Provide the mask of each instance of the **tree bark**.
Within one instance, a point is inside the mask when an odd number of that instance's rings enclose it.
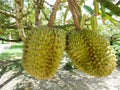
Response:
[[[23,14],[22,9],[23,11],[23,6],[24,0],[15,0],[16,12],[16,22],[19,34],[19,35],[24,42],[26,36],[25,36],[23,24]]]
[[[40,0],[34,0],[34,4],[35,16],[35,24],[38,28],[40,25],[40,13],[39,4]]]
[[[34,4],[35,16],[35,25],[38,27],[40,27],[41,23],[41,19],[40,14],[41,14],[41,10],[43,7],[44,1],[46,0],[34,0]]]

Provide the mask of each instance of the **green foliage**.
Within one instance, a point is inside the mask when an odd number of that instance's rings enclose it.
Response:
[[[98,28],[98,29],[102,35],[104,35],[110,42],[111,37],[115,38],[114,39],[114,41],[118,38],[120,37],[120,23],[113,24],[108,22],[108,25],[107,23],[105,24],[100,24]]]
[[[7,59],[12,60],[13,60],[19,57],[20,59],[22,55],[22,43],[17,43],[19,44],[16,44],[12,46],[8,49],[2,53],[0,55],[0,60],[9,60]]]
[[[120,57],[120,45],[116,44],[114,44],[113,47],[115,49],[116,53],[117,56]]]
[[[86,5],[83,6],[86,11],[91,15],[93,14],[93,10],[90,6]]]
[[[4,52],[0,54],[0,61],[2,62],[6,62],[2,64],[4,65],[1,65],[1,67],[5,68],[5,71],[2,72],[5,72],[11,70],[23,70],[23,68],[21,64],[21,60],[20,60],[22,56],[22,43],[16,43],[16,44],[12,46],[8,49],[4,51]]]
[[[4,10],[8,12],[12,12],[13,10],[11,4],[10,6],[11,1],[7,0],[0,0],[0,9]],[[5,24],[6,25],[10,24],[11,20],[10,16],[6,16],[8,17],[4,16],[6,15],[0,14],[0,22],[2,26]],[[4,27],[2,27],[2,28],[6,28]],[[1,27],[0,27],[0,28],[1,28]]]
[[[116,23],[118,24],[113,25],[115,24],[103,24],[99,25],[99,29],[101,34],[105,36],[111,43],[112,41],[112,45],[115,51],[116,51],[116,55],[118,60],[118,64],[120,65],[120,23]]]
[[[21,65],[21,60],[17,61],[17,60],[7,66],[7,70],[6,68],[7,71],[12,70],[23,70],[22,63]]]
[[[12,8],[10,4],[11,4],[11,1],[9,0],[0,0],[0,9],[7,10],[7,11],[11,11]]]
[[[64,69],[69,71],[73,71],[74,67],[72,62],[70,61],[68,61],[63,67]]]
[[[16,40],[18,40],[20,38],[19,35],[18,31],[14,29],[5,30],[1,29],[2,34],[1,32],[0,34],[0,38],[1,37],[5,39],[10,39],[11,36],[11,39]]]
[[[113,44],[113,47],[116,52],[116,57],[117,55],[118,62],[117,63],[119,67],[120,65],[120,44],[115,44],[117,43]]]
[[[120,14],[120,8],[119,7],[108,0],[96,0],[100,2],[101,5],[102,3],[102,5],[112,11],[110,12],[109,13],[113,12],[112,13],[119,16]]]
[[[106,15],[105,10],[105,8],[102,4],[101,6],[101,10],[102,14],[101,12],[101,17],[104,19]]]

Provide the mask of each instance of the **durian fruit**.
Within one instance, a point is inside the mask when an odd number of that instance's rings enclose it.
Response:
[[[65,38],[66,36],[64,31],[60,29],[52,28],[45,26],[41,26],[39,30],[37,30],[31,31],[31,34],[29,34],[24,43],[23,48],[23,53],[22,64],[25,70],[32,76],[38,79],[50,79],[54,76],[57,71],[57,69],[60,63],[60,61],[62,57],[65,46],[65,42],[66,42]]]
[[[96,31],[92,30],[84,30],[80,31],[73,31],[69,33],[68,32],[66,45],[66,50],[68,54],[71,59],[71,60],[75,66],[77,68],[81,71],[87,74],[97,77],[104,77],[110,75],[115,68],[116,66],[116,57],[114,52],[111,46],[110,46],[108,41],[101,35]]]

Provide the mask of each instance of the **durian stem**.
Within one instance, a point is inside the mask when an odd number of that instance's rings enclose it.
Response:
[[[76,29],[77,30],[81,30],[79,22],[79,17],[77,9],[75,3],[76,0],[72,1],[73,0],[68,0],[68,5],[72,14],[72,15]]]
[[[50,21],[49,19],[48,26],[51,27],[52,26],[56,17],[56,13],[59,5],[61,2],[61,0],[56,0],[56,1],[53,7],[52,12],[50,16]]]
[[[82,15],[81,9],[76,0],[74,0],[74,4],[73,4],[76,12],[78,16],[79,20],[80,21],[81,21]]]

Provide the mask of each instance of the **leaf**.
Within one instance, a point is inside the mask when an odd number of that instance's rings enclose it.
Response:
[[[115,4],[109,0],[96,0],[101,3],[100,4],[104,6],[106,8],[112,11],[115,15],[120,16],[120,7],[119,7]]]
[[[93,14],[93,10],[90,6],[86,5],[83,6],[83,7],[91,16]]]
[[[112,13],[110,12],[111,13],[106,13],[105,10],[104,6],[101,5],[101,15],[103,20],[106,21],[104,20],[109,20],[111,23],[116,24],[116,19],[115,21],[113,17],[112,19]]]
[[[106,19],[108,19],[111,23],[116,24],[116,21],[108,14],[106,14]]]
[[[101,15],[103,19],[105,18],[106,14],[104,6],[101,5],[101,13],[102,11]]]

